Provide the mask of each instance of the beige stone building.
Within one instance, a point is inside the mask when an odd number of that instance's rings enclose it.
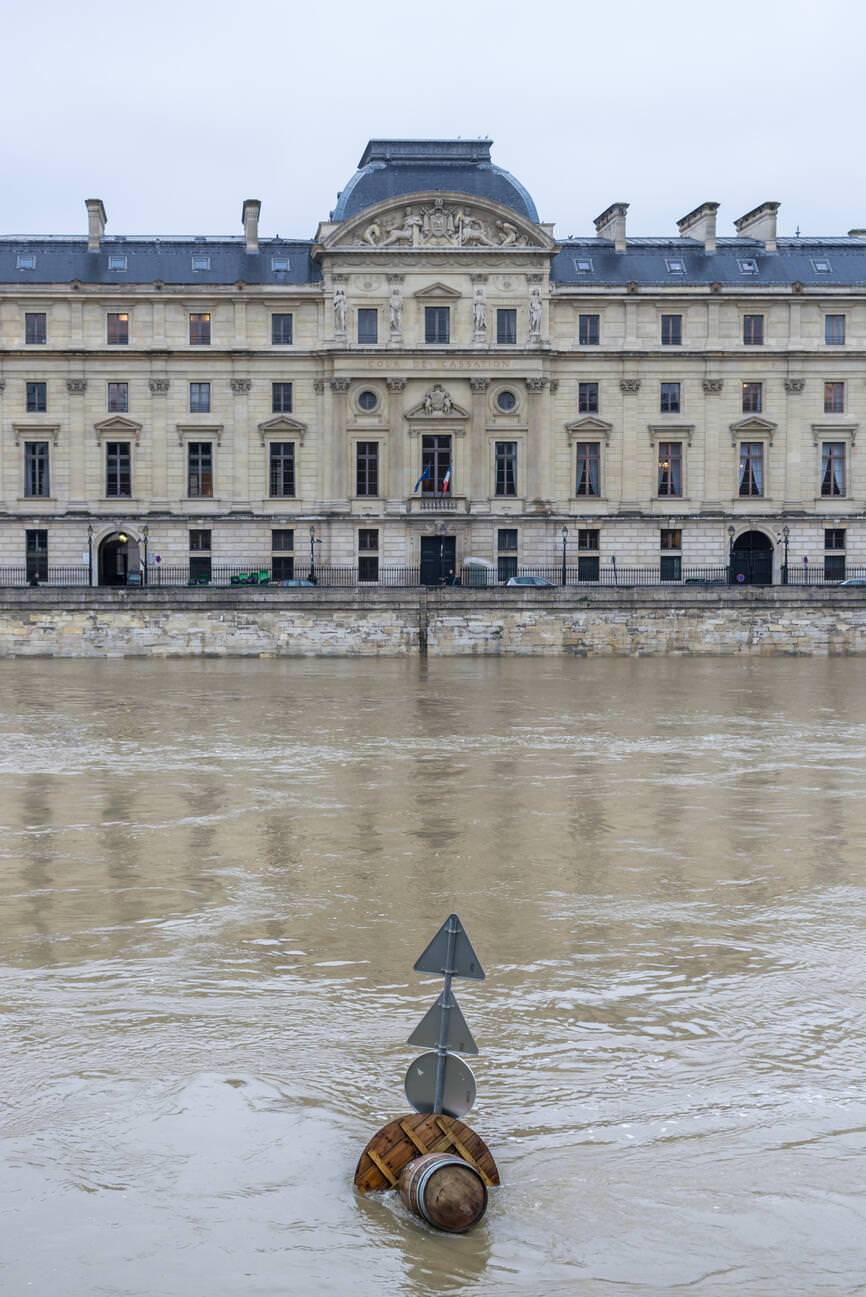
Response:
[[[236,238],[109,237],[102,201],[87,200],[87,238],[0,238],[0,581],[223,580],[234,569],[267,569],[275,579],[306,578],[312,563],[319,578],[386,582],[449,579],[470,558],[488,561],[492,580],[528,568],[559,579],[564,555],[570,580],[641,581],[725,577],[775,582],[803,577],[838,579],[866,563],[866,470],[856,442],[866,395],[866,238],[779,238],[776,203],[765,203],[736,222],[736,237],[717,236],[717,203],[698,206],[665,238],[629,238],[626,203],[612,204],[596,221],[593,237],[557,239],[520,183],[491,162],[488,141],[371,141],[335,209],[310,241],[259,237],[259,202],[243,204],[243,233]]]

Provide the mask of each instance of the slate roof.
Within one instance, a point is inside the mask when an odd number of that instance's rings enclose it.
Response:
[[[498,203],[537,223],[539,219],[536,207],[529,193],[514,176],[490,162],[491,141],[437,140],[418,141],[396,140],[370,140],[359,162],[359,168],[339,195],[331,220],[342,221],[386,200],[424,191],[456,192]]]
[[[615,253],[613,241],[602,239],[571,239],[563,242],[552,264],[552,278],[561,285],[623,286],[631,282],[649,286],[708,285],[715,282],[741,287],[788,286],[797,282],[812,286],[866,286],[866,239],[846,238],[779,238],[776,252],[768,252],[761,242],[745,238],[719,238],[715,253],[706,253],[701,242],[688,238],[628,238],[625,253]],[[669,269],[669,261],[681,261],[685,269],[681,272]],[[590,261],[591,270],[578,270],[578,261]],[[745,270],[743,263],[755,263],[756,271]],[[825,262],[829,270],[818,269]]]
[[[167,285],[227,285],[242,282],[252,285],[303,285],[320,281],[322,272],[311,256],[312,242],[276,239],[261,240],[259,254],[247,254],[243,237],[230,238],[104,238],[99,252],[88,252],[86,238],[0,239],[0,284],[56,284],[77,280],[85,284],[143,284],[161,281]],[[109,256],[125,255],[128,264],[126,270],[109,270]],[[192,270],[193,255],[210,258],[209,270]],[[33,269],[17,267],[20,256],[36,256]],[[288,258],[289,271],[274,270],[274,258]]]

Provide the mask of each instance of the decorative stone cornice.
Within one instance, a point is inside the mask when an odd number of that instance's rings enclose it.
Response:
[[[330,388],[334,393],[341,394],[348,392],[351,381],[348,377],[338,377],[330,380]]]
[[[470,282],[474,284],[484,284],[488,282],[489,276],[483,273],[476,274],[469,274]]]
[[[212,439],[216,441],[217,445],[221,444],[223,424],[198,424],[178,423],[176,428],[179,445],[183,445],[185,440],[205,440]]]
[[[53,444],[57,445],[60,429],[60,425],[56,423],[30,424],[13,423],[14,442],[17,447],[23,439],[43,439],[50,438]]]
[[[717,394],[721,393],[723,386],[723,379],[713,378],[715,379],[704,379],[702,384],[704,393],[708,395]]]
[[[765,438],[772,445],[777,424],[757,415],[751,415],[730,425],[731,444],[735,446],[738,441],[759,438]]]
[[[287,437],[296,440],[303,445],[307,427],[304,423],[288,415],[280,414],[257,425],[261,443],[265,444],[267,438]]]
[[[405,274],[392,273],[394,274],[386,274],[386,281],[390,284],[402,284],[405,280]]]
[[[672,423],[670,424],[654,424],[648,425],[648,431],[651,443],[655,444],[661,440],[670,440],[675,441],[685,439],[691,446],[696,425],[684,423]]]
[[[405,390],[408,381],[404,378],[398,377],[389,377],[385,380],[388,391],[392,393],[399,393]]]
[[[607,445],[610,441],[613,425],[608,422],[593,416],[586,416],[578,420],[567,423],[565,427],[569,442],[577,440],[603,440]]]
[[[783,380],[785,391],[790,394],[801,394],[805,386],[805,380],[801,378],[787,378]]]
[[[168,392],[170,384],[170,380],[163,378],[150,378],[149,385],[150,390],[153,395],[164,395]]]
[[[529,273],[526,277],[527,283],[534,284],[542,283],[544,279],[543,273]]]
[[[489,377],[474,376],[469,379],[470,388],[473,392],[480,393],[485,392],[489,386],[491,381]]]
[[[230,383],[232,392],[237,395],[248,394],[251,389],[251,380],[248,378],[231,378]]]
[[[622,392],[626,394],[634,394],[640,391],[641,380],[637,378],[620,379],[620,387]]]
[[[141,424],[124,416],[116,414],[95,424],[94,428],[97,439],[112,438],[120,440],[132,439],[139,445],[142,429]]]
[[[87,379],[66,379],[67,391],[71,394],[85,394],[87,387]]]
[[[560,384],[558,379],[551,379],[549,383],[549,389],[551,394],[555,394],[558,390]]]
[[[816,446],[823,440],[849,441],[852,446],[856,443],[856,437],[859,427],[859,423],[844,422],[838,423],[829,422],[820,424],[811,424],[813,442]]]
[[[315,378],[313,381],[314,392],[321,395],[325,389],[325,380],[321,378]]]
[[[419,403],[406,412],[406,419],[455,420],[461,420],[469,418],[469,412],[455,402],[448,391],[441,384],[436,383],[425,395]]]
[[[531,377],[526,379],[527,390],[530,394],[537,395],[543,392],[549,381],[546,377]]]

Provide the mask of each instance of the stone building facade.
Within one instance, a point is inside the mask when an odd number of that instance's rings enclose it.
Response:
[[[592,237],[557,239],[520,182],[492,163],[486,141],[371,141],[334,211],[310,241],[259,237],[259,202],[243,204],[243,233],[236,238],[108,238],[102,201],[87,200],[87,238],[0,238],[0,572],[54,576],[88,567],[92,582],[134,581],[188,565],[205,580],[215,564],[272,567],[275,577],[304,577],[310,565],[354,568],[362,581],[395,580],[400,570],[421,565],[425,581],[439,582],[471,557],[488,561],[501,579],[522,567],[558,572],[564,553],[571,576],[586,580],[639,568],[674,581],[731,569],[745,581],[779,581],[805,567],[836,579],[866,563],[866,469],[856,443],[866,391],[866,238],[779,238],[776,203],[765,203],[736,222],[736,238],[716,235],[717,203],[705,203],[682,218],[673,237],[628,238],[624,202],[606,208]]]

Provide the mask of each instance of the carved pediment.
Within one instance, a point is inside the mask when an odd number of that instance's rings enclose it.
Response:
[[[302,444],[307,430],[306,424],[285,414],[281,414],[258,424],[260,439],[263,446],[267,437],[275,438],[282,435],[297,440]]]
[[[777,424],[757,415],[750,415],[745,418],[730,425],[731,439],[733,445],[739,440],[747,440],[751,437],[768,439],[772,443]]]
[[[589,439],[603,439],[607,444],[610,440],[613,425],[608,422],[593,416],[586,416],[565,425],[569,441]]]
[[[440,282],[435,282],[422,289],[415,292],[413,296],[417,298],[461,298],[460,292]]]
[[[102,439],[134,440],[138,444],[143,425],[125,416],[114,414],[94,425],[97,438]]]
[[[335,227],[331,224],[320,226],[317,238],[320,250],[365,249],[372,252],[403,252],[407,250],[437,251],[522,250],[554,250],[554,241],[544,230],[501,204],[484,201],[456,192],[445,194],[433,191],[404,196],[398,201],[390,199]]]
[[[454,402],[449,392],[437,383],[427,392],[421,402],[406,412],[405,417],[409,419],[465,419],[470,417],[468,411]]]

